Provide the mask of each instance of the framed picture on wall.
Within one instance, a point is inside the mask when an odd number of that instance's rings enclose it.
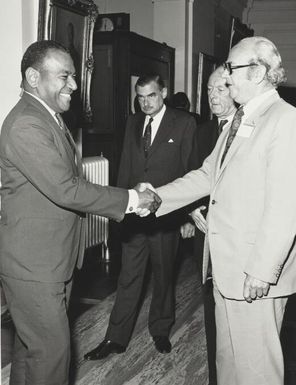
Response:
[[[209,106],[208,102],[207,87],[208,80],[210,75],[214,71],[218,64],[218,59],[210,55],[205,54],[200,52],[198,58],[198,65],[197,88],[197,96],[196,111],[200,116],[201,122],[207,121],[212,118],[212,113]]]
[[[229,46],[229,50],[241,40],[246,37],[250,37],[254,35],[254,30],[249,28],[248,27],[248,26],[242,23],[238,18],[232,17],[231,18],[230,29]]]
[[[92,113],[90,103],[90,91],[91,77],[94,65],[93,61],[92,44],[93,29],[98,15],[97,7],[92,0],[40,0],[39,9],[38,40],[51,39],[60,43],[68,49],[72,57],[76,71],[76,78],[78,89],[73,95],[70,108],[74,111],[81,111],[84,122],[91,122],[92,118]]]

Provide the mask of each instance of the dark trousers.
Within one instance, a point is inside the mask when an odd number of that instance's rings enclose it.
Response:
[[[217,385],[216,362],[216,333],[215,310],[215,304],[213,292],[213,284],[212,279],[208,279],[203,286],[204,313],[207,350],[208,365],[209,373],[209,385]]]
[[[150,259],[151,263],[153,278],[153,289],[148,321],[149,331],[152,336],[168,336],[175,319],[175,311],[174,288],[173,280],[174,278],[174,265],[178,247],[179,237],[179,230],[165,232],[159,231],[148,234],[139,233],[132,236],[127,242],[123,242],[122,247],[122,266],[118,282],[116,301],[112,310],[106,335],[106,339],[116,342],[124,346],[128,345],[133,329],[138,311],[138,307],[143,285],[148,260]]]
[[[285,375],[284,385],[296,385],[296,294],[293,294],[288,298],[285,310],[281,332],[281,340],[284,359]]]
[[[205,327],[207,350],[207,354],[209,374],[209,385],[217,385],[216,362],[216,333],[215,310],[215,304],[213,292],[213,284],[212,279],[208,279],[202,288],[203,299],[204,305],[204,315]],[[197,259],[198,269],[200,276],[202,282],[202,263],[203,257],[204,235],[198,230],[194,239],[194,253]]]
[[[48,283],[23,281],[2,276],[2,283],[8,306],[16,330],[10,378],[10,385],[68,385],[70,357],[70,336],[68,319],[67,314],[67,305],[69,298],[71,287],[71,282],[67,286],[63,283]]]

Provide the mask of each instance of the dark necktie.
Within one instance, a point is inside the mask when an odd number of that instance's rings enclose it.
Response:
[[[227,119],[223,119],[225,120],[221,120],[218,126],[218,136],[220,135],[223,129],[223,128],[228,121]]]
[[[235,137],[239,127],[241,123],[242,117],[244,114],[243,107],[240,107],[236,112],[233,119],[229,132],[226,143],[225,147],[221,160],[220,166],[222,165],[228,151]]]
[[[146,125],[143,137],[144,144],[144,148],[145,156],[147,156],[149,148],[151,145],[151,126],[153,119],[151,116],[147,125]]]
[[[64,133],[66,138],[68,142],[69,143],[74,155],[76,154],[76,151],[74,141],[69,130],[68,129],[64,121],[63,120],[62,116],[58,113],[55,114],[55,115],[58,121],[60,127]]]

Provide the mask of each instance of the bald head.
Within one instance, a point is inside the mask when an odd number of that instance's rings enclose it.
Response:
[[[231,97],[239,104],[245,104],[255,97],[277,86],[286,80],[285,73],[282,64],[281,57],[276,47],[271,41],[266,38],[257,36],[255,37],[245,38],[232,48],[227,59],[228,65],[224,71],[223,75],[230,90]]]
[[[285,71],[282,65],[282,60],[279,52],[277,48],[274,43],[265,37],[256,36],[252,37],[246,38],[240,41],[234,48],[245,51],[248,57],[248,63],[257,63],[264,66],[266,70],[265,80],[275,87],[286,80]]]

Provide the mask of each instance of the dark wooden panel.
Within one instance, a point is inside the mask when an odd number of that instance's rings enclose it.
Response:
[[[112,45],[97,45],[93,47],[93,52],[95,64],[91,87],[91,106],[93,114],[93,127],[97,131],[103,132],[106,131],[112,131],[114,127],[113,111],[114,107],[113,100],[113,54]]]

